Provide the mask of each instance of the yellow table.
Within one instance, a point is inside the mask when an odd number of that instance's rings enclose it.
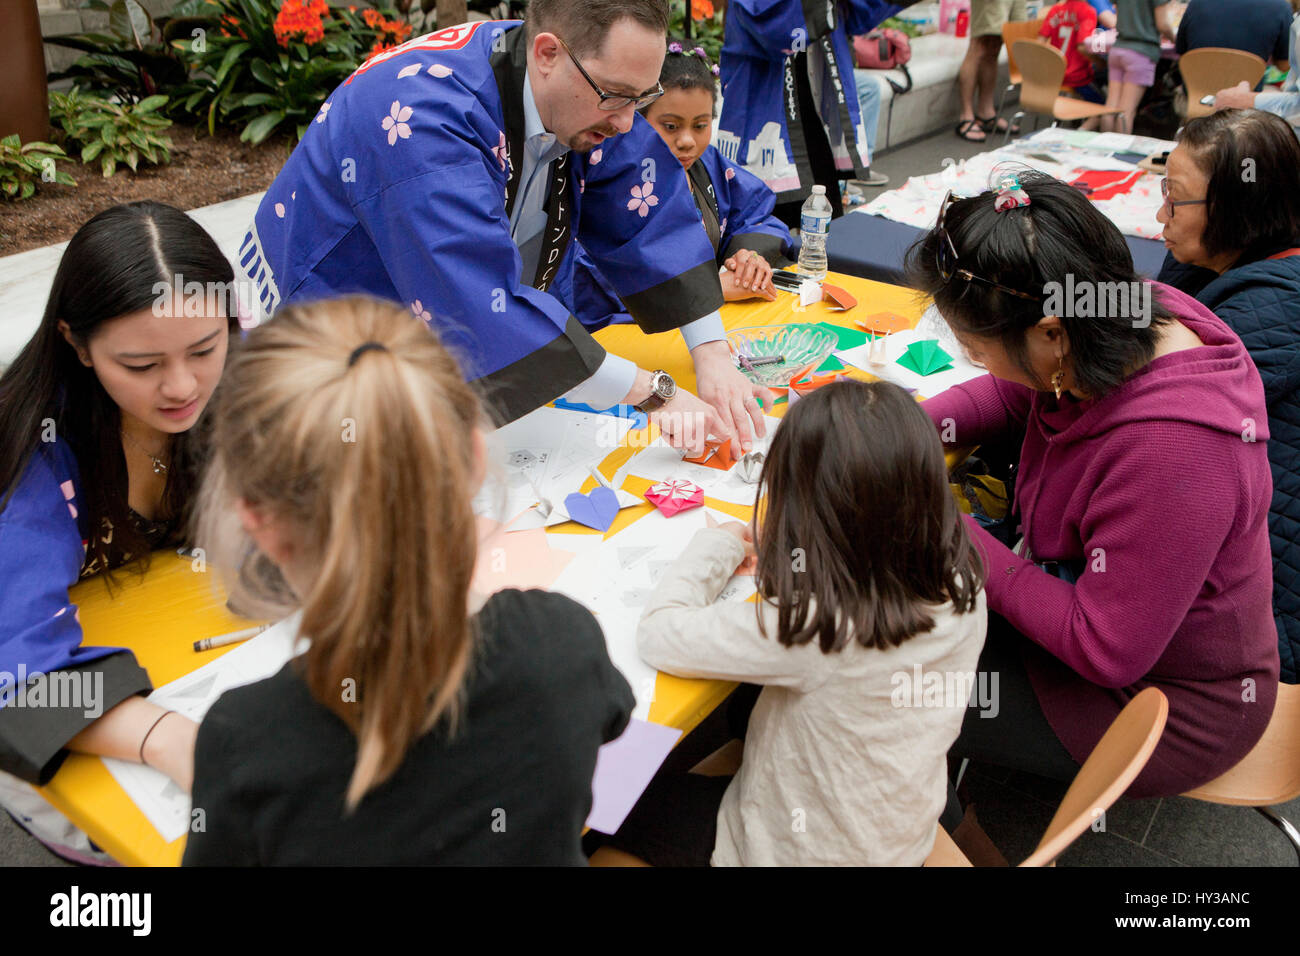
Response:
[[[164,685],[233,649],[228,647],[202,653],[192,651],[192,641],[245,628],[251,623],[228,612],[213,575],[177,554],[158,552],[146,576],[120,574],[121,590],[112,598],[99,578],[80,583],[72,590],[71,599],[79,608],[85,645],[129,647],[156,686]],[[113,857],[130,865],[179,865],[185,838],[167,844],[97,758],[73,753],[41,793]],[[819,303],[798,314],[791,311],[794,297],[782,293],[776,302],[729,303],[721,312],[727,329],[785,322],[832,322],[853,328],[853,318],[887,310],[918,320],[922,304],[912,290],[833,273],[830,280],[852,292],[860,304],[849,313],[836,312]],[[632,326],[615,326],[596,333],[596,339],[608,350],[631,359],[644,368],[665,368],[682,387],[695,390],[696,382],[688,350],[677,333],[648,336]],[[689,732],[731,692],[734,682],[690,680],[659,674],[650,720]],[[649,504],[624,510],[606,535],[614,533],[651,511]],[[753,509],[707,498],[709,506],[747,521]],[[628,446],[615,452],[600,465],[608,476],[636,449]],[[629,491],[643,492],[650,482],[633,477],[624,484]],[[570,523],[552,529],[565,532],[586,531]],[[767,411],[778,418],[788,405],[782,403]],[[871,379],[859,370],[846,368],[844,375]]]

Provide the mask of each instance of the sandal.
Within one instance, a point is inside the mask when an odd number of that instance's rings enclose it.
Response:
[[[956,135],[967,141],[975,143],[984,143],[987,139],[987,133],[984,128],[981,121],[977,119],[961,121],[956,128]],[[983,135],[977,137],[969,135],[977,130]]]
[[[984,118],[977,117],[976,120],[980,125],[986,134],[1001,133],[1008,133],[1008,122],[1001,117],[995,116]],[[1018,135],[1021,131],[1018,124],[1014,124],[1009,127],[1010,135]]]

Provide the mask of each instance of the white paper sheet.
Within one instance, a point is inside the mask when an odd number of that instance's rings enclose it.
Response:
[[[961,354],[960,350],[950,350],[947,343],[940,339],[940,344],[952,359],[952,370],[921,376],[897,363],[910,344],[937,336],[912,329],[891,334],[886,338],[885,345],[887,360],[883,365],[872,365],[869,359],[870,346],[866,345],[835,353],[841,361],[878,377],[915,390],[923,398],[931,398],[953,386],[987,374],[987,371],[968,362]]]
[[[217,698],[226,690],[273,676],[289,660],[306,647],[306,642],[297,640],[300,614],[294,614],[217,659],[170,683],[156,689],[148,698],[151,702],[200,722]],[[110,758],[101,758],[113,776],[168,843],[186,834],[191,822],[191,798],[163,773],[143,765]]]
[[[491,433],[487,440],[489,465],[484,484],[473,502],[474,512],[506,524],[537,503],[539,493],[558,508],[567,494],[577,491],[590,476],[589,468],[595,466],[619,446],[632,424],[629,418],[543,407]]]

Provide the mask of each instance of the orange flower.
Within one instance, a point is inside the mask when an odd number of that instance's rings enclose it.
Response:
[[[376,29],[384,20],[383,16],[378,10],[372,9],[367,9],[362,12],[362,18],[366,25]]]
[[[284,0],[273,24],[273,28],[278,44],[287,48],[292,40],[301,40],[309,45],[322,41],[324,36],[323,16],[328,15],[329,8],[325,0]]]
[[[714,16],[715,12],[712,0],[691,0],[692,19],[699,20],[709,19]]]

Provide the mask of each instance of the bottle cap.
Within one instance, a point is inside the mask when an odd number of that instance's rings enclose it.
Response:
[[[825,195],[826,191],[826,186],[820,184],[812,186],[812,194],[817,195]]]

